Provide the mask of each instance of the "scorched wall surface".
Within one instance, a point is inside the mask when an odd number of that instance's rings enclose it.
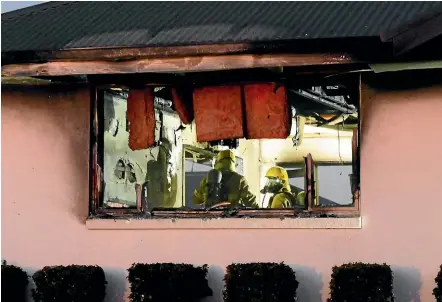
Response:
[[[210,265],[210,282],[215,294],[209,301],[221,301],[222,277],[226,266],[232,262],[283,261],[295,268],[300,284],[298,292],[300,301],[324,301],[329,294],[328,285],[332,266],[352,261],[385,262],[392,265],[395,273],[394,288],[398,301],[435,301],[431,294],[435,277],[442,260],[441,212],[442,208],[442,138],[440,120],[442,113],[442,86],[424,89],[396,92],[379,92],[364,100],[361,158],[362,204],[363,229],[327,229],[181,230],[150,230],[94,231],[86,229],[85,222],[88,212],[89,91],[85,88],[67,91],[25,90],[2,89],[2,258],[9,262],[23,267],[30,273],[46,265],[97,264],[105,269],[109,283],[107,301],[125,301],[127,295],[126,270],[133,262],[184,262]]]

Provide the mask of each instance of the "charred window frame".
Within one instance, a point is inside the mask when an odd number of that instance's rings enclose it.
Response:
[[[141,185],[137,184],[135,188],[136,192],[136,208],[105,208],[104,203],[103,154],[104,150],[104,105],[102,101],[104,97],[104,89],[115,87],[114,85],[91,85],[91,128],[90,151],[90,218],[112,219],[117,218],[201,218],[236,217],[261,217],[265,218],[272,217],[319,217],[326,216],[353,217],[360,216],[360,114],[358,127],[353,130],[352,149],[352,167],[354,178],[352,187],[353,203],[348,205],[328,207],[315,204],[317,187],[315,171],[315,161],[310,153],[304,159],[305,179],[305,188],[306,196],[304,209],[295,208],[277,209],[270,209],[266,208],[256,209],[190,209],[174,208],[148,211],[143,201]],[[357,110],[360,110],[360,102]],[[183,187],[185,182],[183,178]]]
[[[348,205],[332,206],[323,206],[318,204],[318,191],[317,166],[311,154],[305,157],[305,167],[306,175],[305,179],[306,203],[306,210],[311,213],[323,214],[356,216],[360,215],[360,145],[359,141],[360,135],[360,121],[357,128],[353,130],[352,143],[352,174],[351,183],[352,203]]]
[[[352,160],[352,162],[320,162],[316,163],[313,159],[312,155],[308,154],[304,159],[304,164],[277,163],[278,165],[287,169],[295,168],[304,174],[304,189],[306,193],[304,211],[302,212],[307,213],[323,215],[358,216],[360,213],[360,203],[359,198],[360,194],[359,175],[359,162],[357,158]],[[319,183],[318,176],[318,168],[322,166],[331,166],[333,165],[343,165],[347,166],[351,165],[352,169],[351,187],[352,203],[347,205],[332,206],[328,205],[320,205],[319,200],[318,187]],[[357,136],[352,140],[357,142]],[[354,150],[358,153],[358,147]],[[289,179],[294,177],[290,177],[290,170],[289,173]]]
[[[143,211],[142,198],[142,186],[137,183],[135,187],[136,193],[136,208],[106,208],[104,205],[104,180],[103,176],[104,156],[104,101],[104,92],[106,88],[112,88],[112,86],[93,86],[91,90],[91,149],[90,160],[91,164],[90,171],[90,216],[103,216],[128,215],[140,215]]]
[[[353,200],[352,204],[337,206],[324,206],[318,205],[317,201],[319,196],[317,196],[317,180],[316,165],[311,155],[306,157],[306,167],[307,171],[306,176],[306,187],[309,186],[309,192],[307,192],[308,211],[315,213],[353,215],[351,214],[360,215],[360,162],[359,158],[360,148],[359,140],[360,134],[360,122],[357,128],[353,130],[352,143],[352,163],[351,161],[352,168],[351,191]]]

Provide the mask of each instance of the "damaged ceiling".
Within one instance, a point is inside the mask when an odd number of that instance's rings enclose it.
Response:
[[[194,119],[197,126],[197,142],[209,142],[228,141],[242,138],[257,139],[288,138],[291,131],[293,119],[302,115],[304,124],[337,129],[352,129],[358,126],[359,82],[357,74],[317,75],[292,76],[288,73],[265,70],[254,74],[254,78],[247,78],[249,71],[230,73],[233,77],[228,77],[228,73],[203,73],[188,75],[175,75],[175,81],[164,81],[166,85],[147,85],[141,89],[142,85],[136,85],[136,90],[128,87],[112,88],[111,92],[128,98],[128,116],[130,131],[134,135],[129,144],[133,150],[144,149],[155,145],[154,138],[155,119],[154,108],[177,113],[183,125],[189,125]],[[274,82],[266,81],[265,75]],[[257,82],[257,76],[262,76]],[[204,81],[197,81],[203,77]],[[145,104],[151,104],[149,108]]]

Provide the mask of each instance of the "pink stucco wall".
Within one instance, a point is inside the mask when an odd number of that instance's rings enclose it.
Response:
[[[221,301],[223,267],[233,262],[268,261],[283,261],[295,268],[300,282],[299,295],[301,301],[324,302],[328,294],[328,284],[332,266],[351,261],[386,262],[392,265],[395,272],[395,292],[399,301],[434,301],[431,293],[438,267],[442,262],[442,136],[441,132],[442,90],[440,86],[428,89],[400,92],[379,92],[366,101],[363,114],[362,171],[362,201],[363,229],[319,229],[218,230],[147,230],[97,231],[87,230],[85,226],[88,198],[89,95],[85,89],[82,93],[49,93],[42,91],[38,93],[2,91],[2,258],[25,268],[31,273],[45,265],[66,264],[98,264],[105,269],[109,280],[108,301],[124,301],[126,269],[134,262],[185,262],[211,265],[210,283],[216,295],[209,301]]]

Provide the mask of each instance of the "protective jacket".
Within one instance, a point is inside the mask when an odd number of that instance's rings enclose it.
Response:
[[[293,207],[296,203],[296,199],[294,195],[291,192],[284,188],[282,188],[281,191],[276,193],[270,198],[268,207],[271,208],[289,208]]]
[[[222,180],[224,190],[227,192],[228,200],[233,206],[258,207],[256,201],[256,197],[249,190],[249,186],[245,178],[241,175],[236,172],[232,171],[225,172],[224,170]],[[193,202],[196,204],[202,204],[206,203],[208,198],[207,193],[207,178],[205,176],[193,194]]]
[[[228,201],[234,206],[240,206],[257,208],[259,206],[256,202],[256,196],[250,192],[248,184],[244,176],[240,175],[235,171],[234,156],[231,151],[227,150],[222,152],[218,155],[217,162],[214,169],[221,171],[222,175],[222,179],[221,181],[223,189],[228,197]],[[193,193],[193,204],[206,204],[208,199],[208,185],[207,187],[208,180],[206,175]]]

